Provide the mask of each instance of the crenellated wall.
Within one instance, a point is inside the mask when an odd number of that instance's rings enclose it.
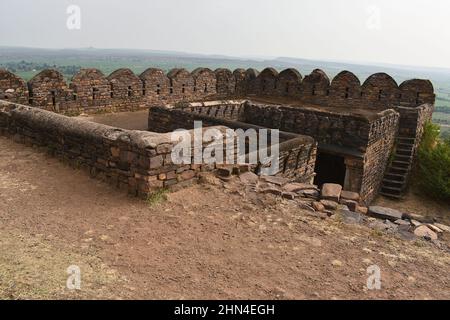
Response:
[[[351,108],[383,110],[398,106],[415,107],[425,104],[434,105],[435,95],[431,81],[418,79],[408,80],[398,85],[393,78],[384,73],[372,74],[363,83],[350,71],[343,71],[331,79],[321,70],[317,69],[304,76],[296,69],[289,68],[280,72],[272,68],[267,68],[259,72],[254,69],[237,69],[233,72],[223,67],[214,71],[207,68],[199,68],[191,72],[181,68],[172,69],[166,75],[161,69],[149,68],[138,76],[128,69],[123,68],[115,71],[108,76],[103,75],[101,71],[94,69],[83,69],[67,84],[62,75],[57,70],[44,70],[26,83],[20,78],[5,70],[0,70],[0,99],[26,104],[60,113],[73,114],[85,112],[123,111],[140,109],[148,106],[204,99],[226,98],[259,96],[264,97],[277,97],[303,103],[340,108]]]

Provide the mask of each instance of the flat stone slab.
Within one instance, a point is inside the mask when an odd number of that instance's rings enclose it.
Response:
[[[343,223],[350,224],[360,224],[364,222],[364,219],[362,215],[358,213],[346,210],[338,210],[337,212],[341,218]]]
[[[403,225],[410,226],[411,224],[411,223],[405,220],[399,219],[397,220],[395,220],[394,223],[398,225]]]
[[[319,191],[319,189],[314,185],[302,183],[289,183],[285,185],[284,184],[283,189],[287,192],[296,192],[304,190],[312,190]]]
[[[434,227],[435,226],[442,230],[442,231],[449,232],[450,232],[450,227],[446,225],[438,223],[434,223]]]
[[[277,185],[282,186],[288,183],[290,181],[287,179],[282,177],[274,176],[261,176],[260,179],[269,183]]]
[[[318,199],[319,197],[319,192],[311,189],[312,190],[302,190],[297,193],[301,195],[302,195],[306,197],[314,199]]]
[[[368,210],[368,214],[373,217],[381,219],[385,219],[393,221],[395,221],[399,219],[402,219],[403,214],[399,211],[394,209],[378,206],[370,206]]]
[[[340,197],[343,199],[348,200],[354,201],[358,202],[360,198],[360,195],[356,192],[346,191],[344,189],[341,193]]]
[[[321,198],[326,200],[330,200],[334,201],[339,202],[340,196],[342,190],[342,186],[338,184],[329,183],[325,183],[322,187],[321,194]]]

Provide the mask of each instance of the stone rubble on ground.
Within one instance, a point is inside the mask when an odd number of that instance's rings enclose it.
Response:
[[[410,241],[420,238],[430,241],[437,240],[439,234],[450,231],[450,227],[437,223],[427,223],[427,218],[421,215],[410,213],[403,213],[395,209],[378,206],[366,207],[360,200],[359,194],[351,191],[342,190],[342,186],[332,183],[326,183],[320,188],[312,184],[296,182],[289,182],[285,177],[271,176],[259,176],[249,170],[234,170],[228,167],[222,167],[217,169],[217,175],[221,180],[224,187],[228,185],[234,175],[238,175],[238,181],[246,188],[258,193],[271,195],[292,201],[296,201],[299,209],[307,211],[308,215],[323,219],[335,216],[344,224],[363,224],[373,229],[390,234],[397,234],[400,238]]]

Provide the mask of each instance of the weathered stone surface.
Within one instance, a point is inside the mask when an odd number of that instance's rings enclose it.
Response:
[[[315,212],[315,210],[311,204],[309,203],[304,202],[300,202],[299,204],[299,208],[305,210],[312,212]]]
[[[342,199],[355,201],[358,202],[360,198],[360,196],[359,194],[355,192],[347,191],[343,190],[340,195]]]
[[[260,176],[261,180],[266,181],[266,182],[280,186],[282,186],[286,184],[289,180],[286,178],[278,176]]]
[[[438,234],[443,232],[443,230],[432,224],[427,224],[427,228],[428,227],[433,231],[437,233],[438,233]]]
[[[364,222],[363,216],[361,214],[354,212],[353,212],[346,210],[338,210],[337,213],[340,218],[341,216],[342,222],[343,222],[347,224],[360,224]]]
[[[414,230],[414,234],[419,237],[424,238],[427,240],[437,240],[437,238],[438,238],[436,233],[426,226],[424,225],[418,227]]]
[[[296,193],[290,192],[282,192],[282,197],[286,199],[293,200],[298,196]]]
[[[395,220],[394,223],[398,225],[405,225],[410,226],[411,224],[411,223],[405,220],[399,219],[397,220]]]
[[[312,190],[319,191],[319,189],[314,185],[302,183],[287,183],[287,184],[283,186],[283,189],[288,192],[296,192],[306,190]]]
[[[389,220],[382,221],[378,219],[376,219],[376,220],[369,223],[368,225],[369,227],[380,231],[384,231],[390,233],[394,233],[398,231],[398,225],[397,225],[393,223]]]
[[[323,211],[325,210],[325,206],[320,202],[315,201],[314,203],[313,201],[313,206],[316,211]]]
[[[438,223],[434,223],[435,226],[442,230],[446,232],[449,232],[450,234],[450,227],[446,225]]]
[[[412,219],[410,220],[411,224],[415,227],[418,227],[422,225],[422,223],[416,220]]]
[[[334,201],[328,200],[322,200],[324,199],[320,200],[320,204],[321,202],[325,208],[331,210],[336,210],[338,207],[338,203]]]
[[[252,172],[248,171],[239,175],[239,178],[242,183],[247,184],[253,184],[257,182],[258,180],[258,176]]]
[[[297,193],[305,197],[313,199],[318,199],[319,197],[319,192],[315,190],[302,190],[298,192]]]
[[[356,208],[356,212],[363,214],[367,214],[368,210],[368,208],[363,206],[357,206]]]
[[[220,177],[230,177],[232,174],[233,168],[231,167],[221,167],[217,168],[217,175]]]
[[[342,186],[338,184],[326,183],[322,186],[321,194],[321,198],[327,200],[331,200],[337,202],[339,202],[340,196],[342,190]]]
[[[357,202],[353,200],[349,200],[342,198],[340,200],[340,204],[344,205],[348,207],[350,211],[356,212],[356,207],[357,209],[358,204]]]
[[[404,213],[404,214],[403,218],[407,219],[414,220],[421,222],[425,222],[426,219],[425,216],[419,214],[409,213]]]
[[[279,196],[282,194],[282,191],[279,189],[275,187],[268,186],[261,189],[260,192],[266,194],[271,194]]]
[[[395,221],[399,219],[402,219],[403,214],[399,211],[394,209],[378,206],[370,206],[368,210],[368,214],[373,217],[383,219],[387,219],[393,221]]]

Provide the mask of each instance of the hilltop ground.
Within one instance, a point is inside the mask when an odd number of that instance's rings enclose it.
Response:
[[[294,202],[269,195],[259,198],[241,188],[223,187],[221,183],[201,184],[167,195],[167,200],[160,203],[150,203],[130,197],[33,149],[0,136],[0,299],[46,298],[69,299],[77,298],[156,299],[222,298],[227,299],[373,299],[450,299],[450,270],[449,235],[443,235],[440,246],[424,240],[407,241],[360,225],[350,225],[333,218],[322,220],[300,209]],[[81,291],[66,290],[67,269],[68,265],[78,265],[81,270]],[[367,266],[374,264],[381,268],[381,290],[367,290]],[[449,214],[449,207],[436,205],[425,207],[415,203],[413,211],[428,210],[442,215]]]

